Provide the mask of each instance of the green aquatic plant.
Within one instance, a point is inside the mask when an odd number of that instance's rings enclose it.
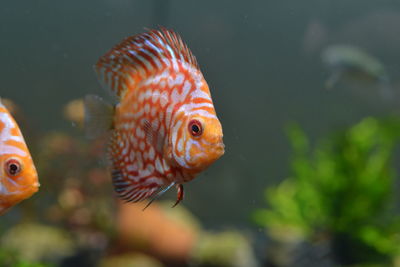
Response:
[[[35,223],[21,223],[6,231],[0,238],[0,266],[30,266],[34,267],[41,266],[54,266],[66,258],[72,255],[77,248],[71,239],[68,232],[59,228]]]
[[[18,252],[12,249],[2,247],[1,249],[0,247],[0,266],[4,266],[23,267],[52,267],[56,265],[48,263],[43,263],[32,261],[28,261],[20,258],[20,256]]]
[[[400,214],[395,211],[395,181],[396,173],[393,162],[395,154],[395,149],[400,137],[400,120],[394,119],[379,120],[372,118],[366,118],[359,123],[348,129],[319,142],[312,148],[309,140],[301,129],[296,125],[288,126],[288,133],[293,149],[293,155],[291,161],[291,175],[277,186],[266,189],[265,197],[270,208],[257,210],[254,214],[254,221],[260,225],[267,227],[269,234],[276,239],[296,241],[314,241],[322,238],[330,240],[334,256],[344,263],[351,263],[388,260],[400,254]]]

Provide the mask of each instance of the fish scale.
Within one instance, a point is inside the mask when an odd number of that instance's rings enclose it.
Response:
[[[136,202],[149,197],[156,193],[161,194],[174,185],[178,188],[178,203],[183,197],[183,183],[192,180],[195,176],[221,156],[225,152],[222,140],[222,127],[216,115],[208,86],[199,68],[197,61],[179,35],[170,30],[163,28],[126,38],[101,57],[95,66],[100,82],[120,99],[113,110],[112,131],[108,152],[110,160],[115,191],[124,200]],[[200,136],[190,130],[195,123],[198,130],[202,129]]]

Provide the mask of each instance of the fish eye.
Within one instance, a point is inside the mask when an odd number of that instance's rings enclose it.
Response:
[[[189,122],[188,129],[191,134],[191,135],[196,137],[201,135],[203,130],[200,121],[194,119]]]
[[[5,169],[8,175],[13,176],[14,176],[21,172],[21,165],[19,161],[15,159],[11,159],[6,162]]]

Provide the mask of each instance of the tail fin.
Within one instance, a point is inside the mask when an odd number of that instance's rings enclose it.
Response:
[[[114,107],[110,104],[105,101],[100,97],[95,95],[87,95],[84,99],[84,107],[85,111],[84,126],[87,138],[95,138],[100,136],[113,128]]]

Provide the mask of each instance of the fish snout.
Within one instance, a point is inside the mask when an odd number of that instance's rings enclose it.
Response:
[[[216,152],[219,156],[218,157],[222,156],[225,152],[225,146],[223,142],[222,137],[220,137],[219,140],[214,147],[214,148]]]

